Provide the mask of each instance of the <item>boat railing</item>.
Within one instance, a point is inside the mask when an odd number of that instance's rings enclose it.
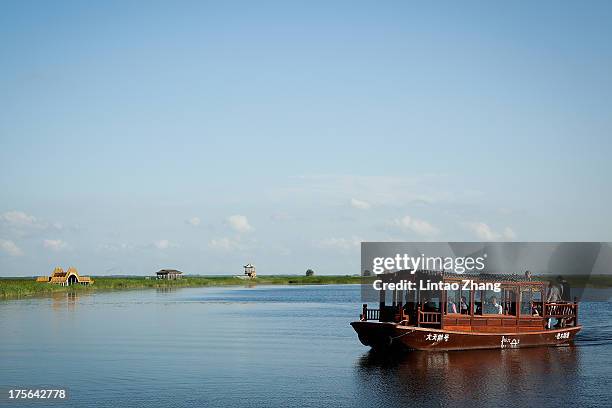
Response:
[[[441,313],[437,312],[423,311],[419,309],[417,316],[417,326],[426,325],[437,325],[441,324]]]
[[[575,318],[577,321],[578,309],[578,302],[556,302],[552,303],[544,303],[543,308],[543,318],[553,318],[562,319]]]
[[[363,304],[363,309],[360,318],[363,321],[373,320],[378,321],[380,318],[380,309],[372,309],[367,307],[367,304]]]

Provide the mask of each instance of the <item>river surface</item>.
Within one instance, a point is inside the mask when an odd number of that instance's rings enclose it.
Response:
[[[586,302],[581,304],[580,318],[584,328],[573,347],[446,352],[413,352],[391,356],[376,355],[360,344],[349,323],[358,317],[361,303],[359,285],[331,285],[327,286],[262,286],[252,287],[190,288],[167,291],[150,290],[58,295],[53,297],[0,301],[0,390],[6,395],[8,388],[67,388],[69,397],[66,401],[15,402],[10,406],[103,407],[424,407],[454,406],[487,407],[510,406],[567,407],[612,407],[612,302]],[[0,405],[8,406],[9,401],[3,394]]]

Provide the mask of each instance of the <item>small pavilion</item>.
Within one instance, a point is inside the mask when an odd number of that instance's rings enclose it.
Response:
[[[60,267],[56,267],[50,276],[37,277],[36,282],[41,282],[57,284],[63,286],[68,286],[76,284],[85,285],[91,285],[94,281],[90,277],[84,276],[79,275],[77,269],[71,266],[66,272]]]
[[[177,270],[171,269],[162,269],[156,273],[157,275],[157,279],[174,280],[181,279],[182,277],[182,272]]]
[[[250,264],[244,265],[244,275],[249,278],[256,278],[256,271],[255,266],[249,263]]]

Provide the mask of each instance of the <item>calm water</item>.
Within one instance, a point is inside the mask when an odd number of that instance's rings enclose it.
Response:
[[[174,407],[310,407],[329,406],[348,407],[527,406],[556,407],[571,406],[612,406],[612,304],[602,302],[582,303],[581,320],[585,327],[575,347],[430,353],[414,352],[392,357],[377,356],[360,344],[349,323],[358,316],[360,305],[359,286],[340,285],[296,287],[262,286],[251,288],[193,288],[174,291],[129,291],[0,302],[0,388],[5,392],[8,387],[66,387],[71,395],[68,401],[53,403],[32,403],[31,406]],[[28,406],[22,401],[14,406]]]

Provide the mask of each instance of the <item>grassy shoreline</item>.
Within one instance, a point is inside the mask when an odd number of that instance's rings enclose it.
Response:
[[[124,277],[94,277],[95,283],[90,286],[84,286],[76,285],[67,287],[46,283],[36,282],[34,278],[0,278],[0,300],[25,298],[35,296],[43,296],[65,292],[86,292],[164,288],[207,287],[205,286],[234,286],[241,285],[245,286],[260,285],[316,285],[339,284],[361,284],[363,279],[359,276],[340,275],[326,276],[313,276],[309,277],[292,275],[259,276],[255,279],[249,280],[231,276],[187,276],[179,280],[159,280],[142,276]],[[575,275],[565,277],[573,288],[612,288],[612,276],[606,275],[599,275],[585,276]],[[554,279],[554,276],[538,276],[533,279],[547,280]]]
[[[361,284],[361,276],[314,276],[310,277],[302,276],[267,276],[263,275],[253,279],[243,279],[233,276],[186,276],[178,280],[158,280],[154,278],[148,279],[144,277],[92,277],[95,283],[90,286],[75,285],[66,287],[53,284],[36,282],[34,278],[0,278],[0,299],[15,299],[36,296],[41,296],[64,292],[87,292],[138,289],[196,287],[217,286],[248,285],[315,285],[338,284]]]

